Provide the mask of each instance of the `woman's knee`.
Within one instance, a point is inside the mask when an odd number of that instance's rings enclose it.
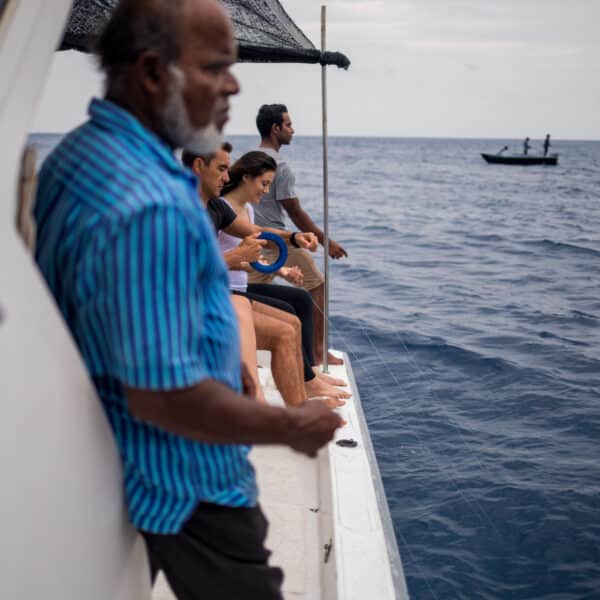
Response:
[[[237,312],[246,313],[252,311],[252,307],[251,303],[249,299],[243,296],[236,294],[231,294],[231,300],[232,304]]]
[[[253,314],[252,307],[250,302],[247,298],[236,295],[232,295],[232,303],[237,316],[239,321],[245,323],[252,322],[253,318]]]

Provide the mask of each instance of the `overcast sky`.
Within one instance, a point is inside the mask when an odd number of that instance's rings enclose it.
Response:
[[[331,0],[327,3],[329,19],[328,49],[344,51],[353,62],[348,72],[329,67],[330,134],[335,135],[458,137],[541,138],[547,131],[562,139],[600,139],[600,0]],[[267,102],[286,102],[299,135],[320,133],[320,67],[316,65],[267,65],[239,64],[234,69],[242,84],[242,94],[234,100],[229,134],[255,133],[254,119],[258,105]],[[33,131],[63,131],[83,120],[88,97],[101,91],[101,80],[89,57],[70,52],[57,53],[34,126]],[[282,4],[316,45],[320,39],[320,0],[283,0]]]

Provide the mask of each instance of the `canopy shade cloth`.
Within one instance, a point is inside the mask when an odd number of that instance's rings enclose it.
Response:
[[[282,62],[315,63],[326,65],[335,65],[346,70],[351,63],[345,55],[337,52],[320,52],[294,22],[286,12],[278,0],[221,0],[234,24],[236,38],[239,45],[239,60],[245,62]],[[61,50],[74,49],[85,52],[91,52],[99,34],[120,0],[74,0],[69,19],[60,48]]]

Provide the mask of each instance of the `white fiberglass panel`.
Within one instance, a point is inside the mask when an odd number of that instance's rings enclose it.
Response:
[[[0,385],[3,413],[0,423],[0,469],[3,475],[0,556],[0,584],[3,598],[26,600],[142,600],[150,597],[146,558],[142,541],[129,525],[123,503],[120,463],[109,427],[76,348],[32,260],[15,231],[16,194],[21,150],[70,6],[68,0],[8,0],[0,26],[0,256]]]

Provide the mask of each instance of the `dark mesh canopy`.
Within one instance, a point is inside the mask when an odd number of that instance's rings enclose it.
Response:
[[[321,53],[291,19],[278,0],[221,0],[234,22],[236,38],[239,44],[239,61],[256,62],[296,62],[332,65],[347,69],[350,63],[346,56],[337,52],[327,52]],[[74,49],[90,53],[100,32],[118,3],[118,0],[74,0],[71,12],[60,49]]]

